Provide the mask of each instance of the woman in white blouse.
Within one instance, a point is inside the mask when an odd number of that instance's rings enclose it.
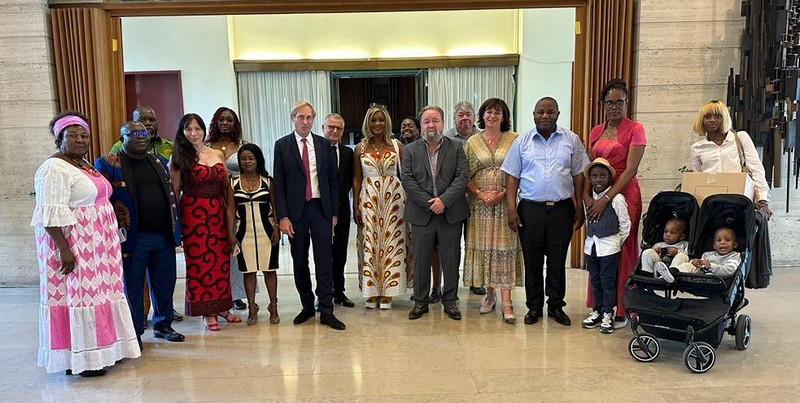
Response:
[[[691,168],[697,172],[742,172],[743,165],[751,172],[754,182],[756,207],[766,215],[768,220],[772,214],[769,208],[770,190],[769,185],[765,177],[765,170],[754,145],[749,135],[743,131],[737,133],[732,130],[732,121],[727,107],[722,101],[712,100],[701,107],[695,119],[694,126],[694,132],[705,138],[691,145]]]
[[[34,175],[36,204],[32,220],[35,229],[40,280],[40,314],[38,363],[49,372],[64,371],[68,374],[76,373],[82,376],[99,376],[121,359],[139,357],[141,348],[135,332],[122,280],[122,262],[117,219],[109,198],[112,191],[111,184],[84,158],[88,151],[91,137],[87,119],[78,113],[68,111],[51,120],[50,127],[58,151],[45,160]]]

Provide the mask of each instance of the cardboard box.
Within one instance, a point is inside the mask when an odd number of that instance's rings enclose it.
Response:
[[[714,194],[742,194],[752,199],[754,195],[754,185],[753,181],[747,173],[740,172],[734,173],[716,173],[684,172],[682,179],[681,191],[693,194],[696,198],[699,204],[702,205],[703,200],[707,197]]]

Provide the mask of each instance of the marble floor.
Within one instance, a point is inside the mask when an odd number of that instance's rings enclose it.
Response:
[[[631,332],[626,328],[609,335],[583,329],[577,324],[587,312],[582,306],[586,288],[586,272],[568,269],[568,313],[576,324],[568,328],[546,319],[532,326],[522,324],[524,289],[516,289],[513,294],[519,317],[517,325],[504,324],[497,313],[479,315],[480,298],[462,287],[459,291],[463,321],[452,321],[443,314],[440,304],[432,305],[431,313],[416,321],[406,319],[412,303],[407,296],[397,298],[392,311],[366,310],[357,292],[355,274],[347,275],[350,296],[357,302],[356,308],[337,308],[336,315],[347,324],[347,331],[335,331],[310,321],[297,327],[290,322],[300,306],[290,275],[279,276],[279,305],[282,323],[270,326],[265,308],[258,325],[224,324],[222,332],[205,332],[200,318],[189,318],[173,326],[186,335],[185,343],[170,343],[145,333],[143,357],[118,363],[104,377],[94,378],[48,374],[36,365],[38,334],[38,288],[2,288],[0,294],[0,401],[14,402],[43,401],[65,402],[292,401],[466,402],[643,401],[653,402],[744,401],[797,402],[800,395],[800,268],[777,269],[769,289],[747,291],[751,304],[742,312],[752,316],[752,344],[747,351],[737,351],[732,337],[726,336],[717,352],[717,363],[707,374],[690,374],[682,362],[683,343],[663,341],[661,356],[652,363],[637,363],[628,354],[627,345]],[[175,306],[182,306],[183,281],[179,281]],[[267,305],[265,292],[256,297],[263,308]]]

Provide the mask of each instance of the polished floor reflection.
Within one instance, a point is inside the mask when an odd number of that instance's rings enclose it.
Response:
[[[173,327],[186,335],[186,343],[170,343],[146,333],[143,357],[122,362],[110,369],[106,377],[94,378],[48,374],[36,365],[38,334],[38,288],[5,288],[0,291],[0,401],[117,402],[229,401],[510,402],[596,401],[601,402],[765,401],[796,402],[800,392],[800,268],[777,269],[768,290],[748,290],[749,306],[743,311],[752,317],[753,335],[749,350],[736,351],[732,337],[727,336],[718,350],[716,365],[707,374],[691,375],[682,364],[683,343],[663,341],[661,356],[652,363],[636,363],[626,351],[630,330],[625,328],[607,336],[577,325],[587,312],[582,306],[586,288],[586,272],[568,269],[568,312],[574,324],[568,328],[546,319],[530,327],[522,324],[524,289],[516,289],[513,294],[519,318],[517,325],[503,324],[497,311],[483,316],[477,312],[482,298],[461,287],[459,305],[465,317],[460,321],[449,320],[438,305],[432,305],[431,313],[416,321],[406,319],[412,304],[407,296],[395,299],[393,310],[366,310],[357,291],[355,274],[348,274],[348,295],[357,303],[356,308],[337,308],[336,315],[349,326],[345,332],[334,331],[311,321],[296,327],[290,322],[300,307],[291,276],[279,276],[279,307],[282,323],[270,326],[266,309],[267,297],[264,292],[257,294],[262,311],[258,325],[224,324],[221,332],[206,332],[200,318],[189,318]],[[176,306],[182,306],[183,281],[179,281]],[[282,272],[289,272],[287,256],[283,256]]]

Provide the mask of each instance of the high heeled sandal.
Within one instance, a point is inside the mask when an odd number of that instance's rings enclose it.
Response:
[[[491,312],[495,309],[496,304],[496,300],[490,296],[488,292],[484,300],[481,305],[479,311],[480,314],[487,314]]]
[[[514,324],[516,319],[515,314],[513,310],[512,302],[513,301],[509,300],[507,301],[503,301],[502,304],[502,311],[503,319],[506,323],[510,324]],[[510,308],[510,312],[506,312],[506,308]]]
[[[224,314],[221,313],[217,316],[221,317],[227,321],[225,322],[232,323],[240,323],[242,322],[241,318],[240,318],[234,314],[226,310]]]
[[[207,316],[205,317],[204,318],[204,324],[206,329],[210,331],[219,331],[222,329],[221,328],[219,324],[216,320],[216,316]],[[213,318],[215,322],[213,323],[209,323],[209,319]]]
[[[249,326],[254,325],[257,323],[258,319],[258,313],[260,309],[259,305],[256,303],[252,303],[248,304],[248,317],[245,323]]]
[[[277,300],[273,301],[275,302],[271,302],[268,306],[268,310],[270,315],[269,322],[272,324],[277,324],[280,322],[280,318],[278,314],[277,305]]]

